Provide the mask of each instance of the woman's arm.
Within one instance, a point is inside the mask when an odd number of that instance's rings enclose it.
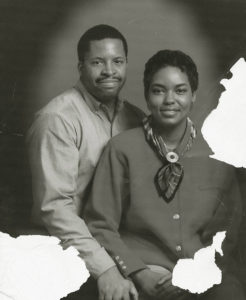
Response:
[[[101,158],[95,174],[92,189],[91,196],[85,208],[84,215],[89,228],[92,234],[99,242],[110,254],[113,258],[122,274],[126,277],[130,274],[139,270],[147,268],[144,262],[129,249],[120,237],[119,228],[122,224],[122,216],[130,200],[130,196],[127,159],[122,152],[115,147],[113,141],[110,141],[105,150]]]

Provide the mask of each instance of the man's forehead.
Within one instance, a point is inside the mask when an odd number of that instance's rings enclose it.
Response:
[[[105,39],[97,40],[93,40],[89,42],[89,45],[88,50],[86,53],[86,55],[91,56],[97,55],[114,54],[120,56],[125,56],[125,52],[124,47],[122,40],[115,38],[103,38]]]

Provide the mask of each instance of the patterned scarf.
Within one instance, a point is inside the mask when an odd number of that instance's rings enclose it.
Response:
[[[172,200],[182,180],[184,173],[183,166],[179,162],[179,158],[181,157],[192,147],[193,141],[196,136],[196,131],[192,122],[188,117],[187,120],[186,129],[184,134],[176,149],[173,151],[168,151],[168,150],[162,137],[155,132],[152,127],[152,117],[150,116],[143,119],[143,126],[145,134],[146,139],[153,149],[157,154],[162,161],[163,165],[158,171],[155,177],[155,184],[158,192],[168,204]]]

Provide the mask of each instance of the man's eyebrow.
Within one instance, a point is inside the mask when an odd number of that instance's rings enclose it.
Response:
[[[155,87],[162,87],[162,88],[166,86],[158,83],[155,83],[150,86]]]
[[[95,59],[103,60],[103,58],[98,56],[93,57],[90,58],[88,58],[92,60]]]
[[[104,57],[96,56],[95,57],[87,58],[91,60],[97,59],[102,60],[106,59]],[[116,57],[112,57],[112,59],[126,59],[126,57],[124,56],[114,56]]]

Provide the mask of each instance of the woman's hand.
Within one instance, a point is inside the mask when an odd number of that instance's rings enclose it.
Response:
[[[170,271],[169,273],[164,275],[160,273],[152,271],[149,269],[145,269],[138,272],[133,275],[132,276],[133,281],[138,285],[142,292],[150,297],[162,299],[164,298],[167,300],[174,300],[172,299],[182,300],[186,298],[188,294],[184,291],[172,285],[172,274]]]
[[[172,285],[172,275],[170,272],[170,274],[163,276],[156,286],[157,292],[157,298],[164,299],[162,298],[169,300],[173,299],[182,300],[186,299],[189,295],[189,293],[177,287]]]
[[[143,293],[151,297],[156,297],[157,295],[157,291],[156,287],[159,281],[162,279],[163,275],[159,273],[151,271],[150,269],[145,269],[140,271],[139,271],[132,275],[132,278],[133,280]]]

